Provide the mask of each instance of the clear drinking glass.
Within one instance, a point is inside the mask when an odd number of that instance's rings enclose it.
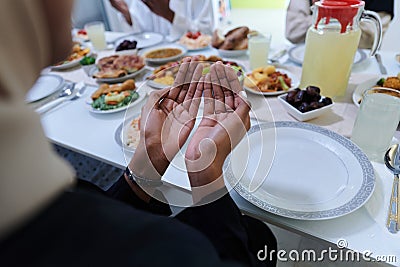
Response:
[[[105,30],[104,23],[100,21],[96,21],[85,24],[85,29],[92,44],[95,49],[95,50],[100,51],[106,49],[107,46],[105,36]]]
[[[271,34],[265,33],[253,33],[248,35],[249,41],[248,47],[249,51],[249,57],[251,71],[259,67],[262,67],[267,65],[269,51],[270,47],[271,39]]]
[[[351,139],[355,143],[364,151],[370,160],[377,161],[382,161],[385,152],[388,148],[399,123],[400,115],[400,92],[392,89],[380,87],[376,87],[368,90],[364,93],[354,126]]]

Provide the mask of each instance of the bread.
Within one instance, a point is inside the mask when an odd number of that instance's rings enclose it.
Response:
[[[248,44],[248,40],[247,36],[249,32],[250,31],[248,27],[242,26],[243,27],[238,27],[228,32],[224,37],[220,37],[217,30],[215,31],[214,32],[212,42],[213,47],[214,47],[218,49],[229,50],[240,50],[247,49]]]

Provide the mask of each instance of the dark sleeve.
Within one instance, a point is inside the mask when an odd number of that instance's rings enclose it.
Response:
[[[132,190],[129,185],[126,181],[123,174],[112,187],[107,191],[106,190],[106,195],[114,199],[121,201],[130,205],[140,210],[150,212],[155,214],[168,216],[171,215],[171,211],[169,205],[153,198],[147,203],[138,197],[136,195]]]
[[[368,10],[378,12],[385,12],[391,15],[391,16],[393,20],[394,14],[394,0],[365,0],[365,9]]]
[[[177,219],[195,228],[207,236],[218,252],[221,259],[238,261],[247,266],[276,266],[276,259],[268,259],[261,261],[257,259],[257,252],[267,246],[269,250],[276,249],[277,246],[276,241],[271,231],[264,223],[246,216],[243,216],[238,208],[227,192],[224,196],[215,201],[209,203],[205,205],[188,208],[176,216]]]

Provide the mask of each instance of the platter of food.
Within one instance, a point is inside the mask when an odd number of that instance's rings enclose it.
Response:
[[[146,50],[142,50],[138,53],[145,59],[146,63],[155,64],[165,64],[165,63],[177,60],[184,56],[187,52],[187,49],[182,46],[178,45],[171,44],[167,45],[163,45],[155,47],[150,48]]]
[[[52,70],[63,70],[71,68],[79,65],[79,61],[83,58],[88,55],[90,55],[90,49],[78,43],[74,43],[72,50],[72,53],[64,60],[59,62],[52,66],[51,65]]]
[[[178,72],[181,61],[173,61],[175,62],[170,62],[159,67],[154,70],[152,75],[148,79],[148,85],[154,88],[161,89],[172,85]],[[243,76],[244,71],[244,67],[233,61],[228,61],[221,58],[217,56],[211,56],[207,57],[203,55],[198,55],[191,57],[198,61],[202,61],[203,67],[203,74],[208,73],[210,65],[215,62],[220,61],[224,64],[233,67],[237,72],[239,77]]]
[[[220,30],[215,30],[212,37],[211,43],[214,48],[216,48],[220,56],[225,57],[237,57],[245,55],[247,53],[248,43],[248,35],[250,31],[248,27],[242,26],[243,27],[238,27],[231,30],[225,34],[222,34]]]
[[[124,122],[119,125],[115,132],[114,138],[116,142],[120,147],[124,149],[124,151],[131,152],[133,153],[137,147],[138,144],[140,139],[140,114],[136,114],[124,120]]]
[[[378,78],[379,77],[372,78],[362,83],[357,86],[353,93],[352,98],[354,104],[359,107],[362,100],[362,97],[365,91],[371,88],[376,87],[384,87],[393,89],[398,90],[400,91],[400,72],[399,75],[395,76],[386,76]]]
[[[134,79],[127,79],[124,83],[120,84],[102,84],[92,93],[91,97],[86,101],[89,106],[89,111],[94,113],[105,114],[119,112],[125,110],[129,107],[135,106],[142,101],[145,97],[145,93],[140,93],[136,91],[136,85]]]
[[[226,161],[224,166],[226,183],[232,187],[249,202],[264,210],[280,216],[302,220],[322,220],[340,217],[355,211],[364,205],[374,192],[375,184],[375,179],[373,166],[361,149],[348,139],[327,129],[314,125],[305,123],[284,121],[255,125],[250,129],[247,136],[237,146]]]
[[[178,42],[178,43],[186,48],[189,52],[193,52],[203,50],[209,47],[211,43],[211,36],[200,32],[189,32],[182,36]]]
[[[29,103],[41,100],[62,89],[65,83],[64,79],[61,76],[53,74],[42,74],[37,80],[33,86],[28,92],[25,97],[25,101]]]
[[[89,73],[94,78],[99,82],[112,83],[119,83],[132,78],[141,73],[145,70],[145,66],[144,61],[142,57],[135,54],[116,54],[110,56],[99,59],[96,64],[96,67],[92,69]]]
[[[303,64],[304,55],[305,51],[305,44],[301,44],[291,47],[288,51],[288,55],[290,60],[295,63],[301,65]],[[356,52],[354,59],[353,64],[354,65],[364,62],[368,57],[364,50],[360,49],[359,48]]]
[[[299,79],[294,74],[287,70],[282,68],[277,68],[271,64],[267,66],[258,68],[247,74],[244,80],[244,86],[245,90],[251,93],[259,95],[268,96],[273,96],[282,94],[287,92],[293,90],[299,86]]]

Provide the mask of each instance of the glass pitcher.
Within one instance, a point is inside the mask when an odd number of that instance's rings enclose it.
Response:
[[[312,6],[313,16],[313,24],[309,29],[306,36],[306,46],[302,70],[302,74],[300,87],[304,88],[310,85],[317,86],[321,89],[321,95],[336,98],[345,95],[354,58],[359,42],[361,35],[361,30],[358,23],[362,20],[370,20],[375,23],[376,28],[374,42],[370,56],[374,56],[381,44],[382,38],[382,27],[379,15],[374,12],[364,10],[365,2],[356,0],[322,0],[317,2]]]

